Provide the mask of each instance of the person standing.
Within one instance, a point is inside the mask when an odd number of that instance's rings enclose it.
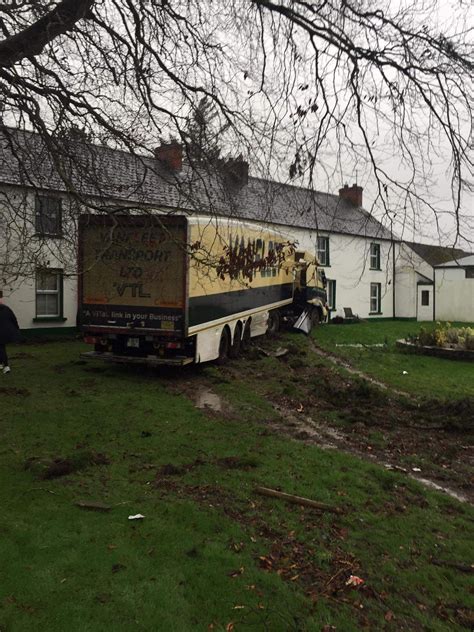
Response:
[[[2,370],[4,374],[8,374],[11,370],[9,364],[6,349],[6,344],[12,343],[18,341],[19,337],[19,326],[14,312],[7,306],[3,302],[3,294],[0,290],[0,370]]]

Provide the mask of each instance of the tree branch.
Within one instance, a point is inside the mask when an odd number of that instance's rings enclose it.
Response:
[[[30,26],[22,31],[0,42],[0,67],[10,67],[22,59],[40,54],[44,47],[58,36],[73,29],[76,23],[90,13],[95,0],[62,0],[53,10]]]

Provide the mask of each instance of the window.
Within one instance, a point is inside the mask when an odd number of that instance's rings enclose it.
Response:
[[[429,306],[430,302],[430,294],[429,290],[422,290],[421,293],[421,305],[424,306]]]
[[[474,279],[474,267],[466,267],[465,270],[465,278]]]
[[[380,270],[380,245],[375,243],[371,243],[370,246],[370,269],[379,270]]]
[[[329,249],[329,237],[317,237],[317,256],[321,266],[330,266]]]
[[[62,216],[61,199],[52,197],[37,196],[35,202],[35,230],[38,235],[49,236],[62,236]]]
[[[377,313],[381,313],[381,283],[370,283],[370,313],[374,314]]]
[[[37,271],[36,278],[36,318],[61,318],[63,315],[62,290],[62,272],[57,270],[51,270],[47,269]]]
[[[334,280],[328,280],[327,283],[327,291],[328,303],[329,307],[332,311],[336,309],[336,281]]]

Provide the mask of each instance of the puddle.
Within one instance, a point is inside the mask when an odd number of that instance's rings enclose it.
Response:
[[[195,406],[200,409],[210,409],[215,412],[222,412],[223,408],[223,403],[220,397],[216,394],[209,390],[205,390],[200,393],[196,396],[195,402]]]

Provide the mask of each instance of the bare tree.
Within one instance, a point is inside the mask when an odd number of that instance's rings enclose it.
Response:
[[[153,168],[153,153],[159,137],[174,137],[186,142],[189,111],[205,102],[222,133],[218,143],[227,155],[243,154],[259,175],[321,189],[336,185],[355,174],[373,189],[374,208],[387,213],[391,224],[411,237],[427,221],[437,224],[441,239],[472,244],[474,228],[465,197],[472,189],[472,161],[468,152],[472,121],[472,50],[467,23],[469,3],[453,3],[448,16],[435,17],[444,4],[436,0],[369,1],[239,0],[230,1],[172,0],[14,0],[0,3],[0,94],[3,107],[2,146],[27,186],[64,189],[71,200],[63,211],[73,231],[78,213],[85,208],[108,212],[124,207],[143,208],[147,206],[147,189],[141,185]],[[22,275],[35,268],[44,252],[32,235],[26,200],[14,199],[18,193],[7,189],[1,197],[4,232],[4,268]],[[135,157],[135,174],[118,194],[103,163],[107,148],[124,150]],[[189,207],[203,205],[202,196],[213,188],[198,168],[178,195]],[[440,206],[433,183],[442,171],[449,179],[450,199]],[[54,256],[71,243],[46,241]],[[181,187],[182,179],[163,171],[170,186]],[[15,129],[33,130],[36,140],[28,142]],[[446,216],[455,223],[450,233]],[[198,178],[200,194],[193,200]]]

